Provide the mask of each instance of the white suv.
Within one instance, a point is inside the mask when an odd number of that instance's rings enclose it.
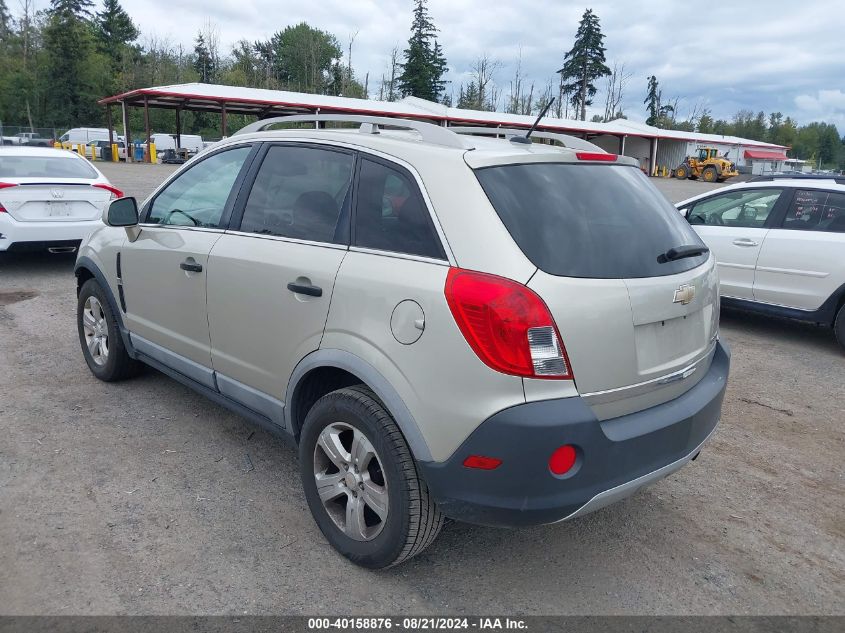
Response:
[[[714,260],[694,232],[628,158],[535,143],[463,136],[432,124],[365,117],[319,116],[264,120],[189,161],[138,208],[131,197],[111,203],[106,224],[83,244],[77,262],[79,335],[87,366],[101,380],[125,379],[146,363],[298,444],[305,497],[321,530],[335,548],[358,564],[378,569],[419,554],[436,537],[445,517],[491,525],[517,526],[566,520],[607,505],[672,472],[695,457],[718,423],[730,359],[718,336],[718,283]],[[333,120],[361,122],[360,129],[267,130],[276,123]]]
[[[832,327],[840,344],[845,347],[845,178],[805,176],[769,176],[730,186],[680,202],[677,206],[716,257],[720,273],[723,304],[772,315],[791,318]]]

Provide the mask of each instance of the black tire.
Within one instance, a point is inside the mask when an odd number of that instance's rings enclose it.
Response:
[[[675,172],[676,178],[684,180],[688,179],[690,172],[689,168],[684,164],[682,164],[677,167]]]
[[[401,432],[388,412],[372,391],[363,384],[334,391],[320,398],[307,414],[300,438],[299,451],[302,484],[309,507],[318,526],[326,538],[337,551],[354,563],[372,569],[380,569],[396,565],[420,553],[434,541],[443,524],[444,518],[436,506],[425,484],[419,476],[414,459]],[[315,450],[320,434],[329,426],[338,424],[350,426],[361,432],[371,444],[377,454],[388,492],[387,515],[380,532],[370,540],[355,540],[342,531],[329,514],[318,494],[314,468]]]
[[[143,366],[128,355],[116,320],[105,292],[96,280],[90,279],[83,284],[78,294],[77,317],[77,325],[79,338],[85,360],[89,368],[95,377],[105,382],[113,382],[127,379],[136,375],[140,372]],[[102,315],[105,320],[108,350],[106,356],[105,361],[101,363],[95,360],[88,345],[83,320],[83,314],[86,303],[91,297],[95,298],[102,310]]]
[[[719,176],[717,169],[713,166],[708,166],[703,170],[702,175],[702,179],[706,182],[713,183],[717,182]]]
[[[845,304],[839,308],[837,316],[834,322],[834,333],[839,344],[845,349]]]

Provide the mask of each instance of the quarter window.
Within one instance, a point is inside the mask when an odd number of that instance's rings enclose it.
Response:
[[[814,230],[830,232],[845,232],[845,194],[818,190],[797,190],[790,205],[782,225],[784,229],[801,230]]]
[[[157,195],[151,206],[146,222],[155,224],[194,227],[218,227],[228,199],[235,181],[252,147],[246,146],[220,152],[209,157],[196,164],[179,176]]]
[[[347,199],[352,179],[354,160],[351,154],[308,147],[272,146],[265,156],[249,195],[240,227],[241,231],[320,242],[341,243],[346,233],[341,225],[341,212]]]
[[[772,211],[782,192],[781,189],[768,188],[759,190],[737,190],[710,198],[696,203],[689,213],[688,218],[689,222],[694,225],[708,225],[751,228],[762,228]]]
[[[446,258],[431,220],[429,212],[415,183],[405,172],[364,158],[361,163],[357,193],[355,239],[355,246],[441,259]]]

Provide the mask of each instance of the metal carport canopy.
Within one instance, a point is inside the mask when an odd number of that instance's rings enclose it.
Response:
[[[409,97],[393,102],[296,92],[200,83],[182,84],[138,89],[101,99],[99,103],[106,106],[116,104],[135,107],[145,107],[253,115],[263,118],[268,116],[303,113],[350,113],[409,118],[439,122],[446,126],[450,123],[487,126],[530,127],[534,121],[535,116],[455,108],[413,97]],[[744,138],[658,128],[625,119],[603,122],[583,121],[545,117],[538,128],[581,135],[586,138],[606,135],[620,137],[634,137],[749,146],[783,151],[785,147]]]

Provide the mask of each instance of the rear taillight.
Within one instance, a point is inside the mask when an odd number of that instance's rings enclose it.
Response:
[[[502,277],[454,268],[450,268],[445,287],[445,296],[456,323],[470,346],[484,363],[502,373],[532,378],[573,379],[564,347],[549,309],[538,295],[523,285]]]
[[[102,189],[107,191],[111,193],[111,198],[112,200],[124,197],[124,193],[120,190],[110,185],[101,183],[97,183],[92,185],[92,187]]]
[[[0,189],[4,189],[14,187],[18,185],[14,183],[8,183],[0,182]],[[1,201],[0,203],[0,213],[6,213],[7,211],[3,205]]]
[[[589,161],[598,161],[615,162],[617,159],[617,155],[613,154],[597,152],[576,152],[576,156],[578,160]]]

